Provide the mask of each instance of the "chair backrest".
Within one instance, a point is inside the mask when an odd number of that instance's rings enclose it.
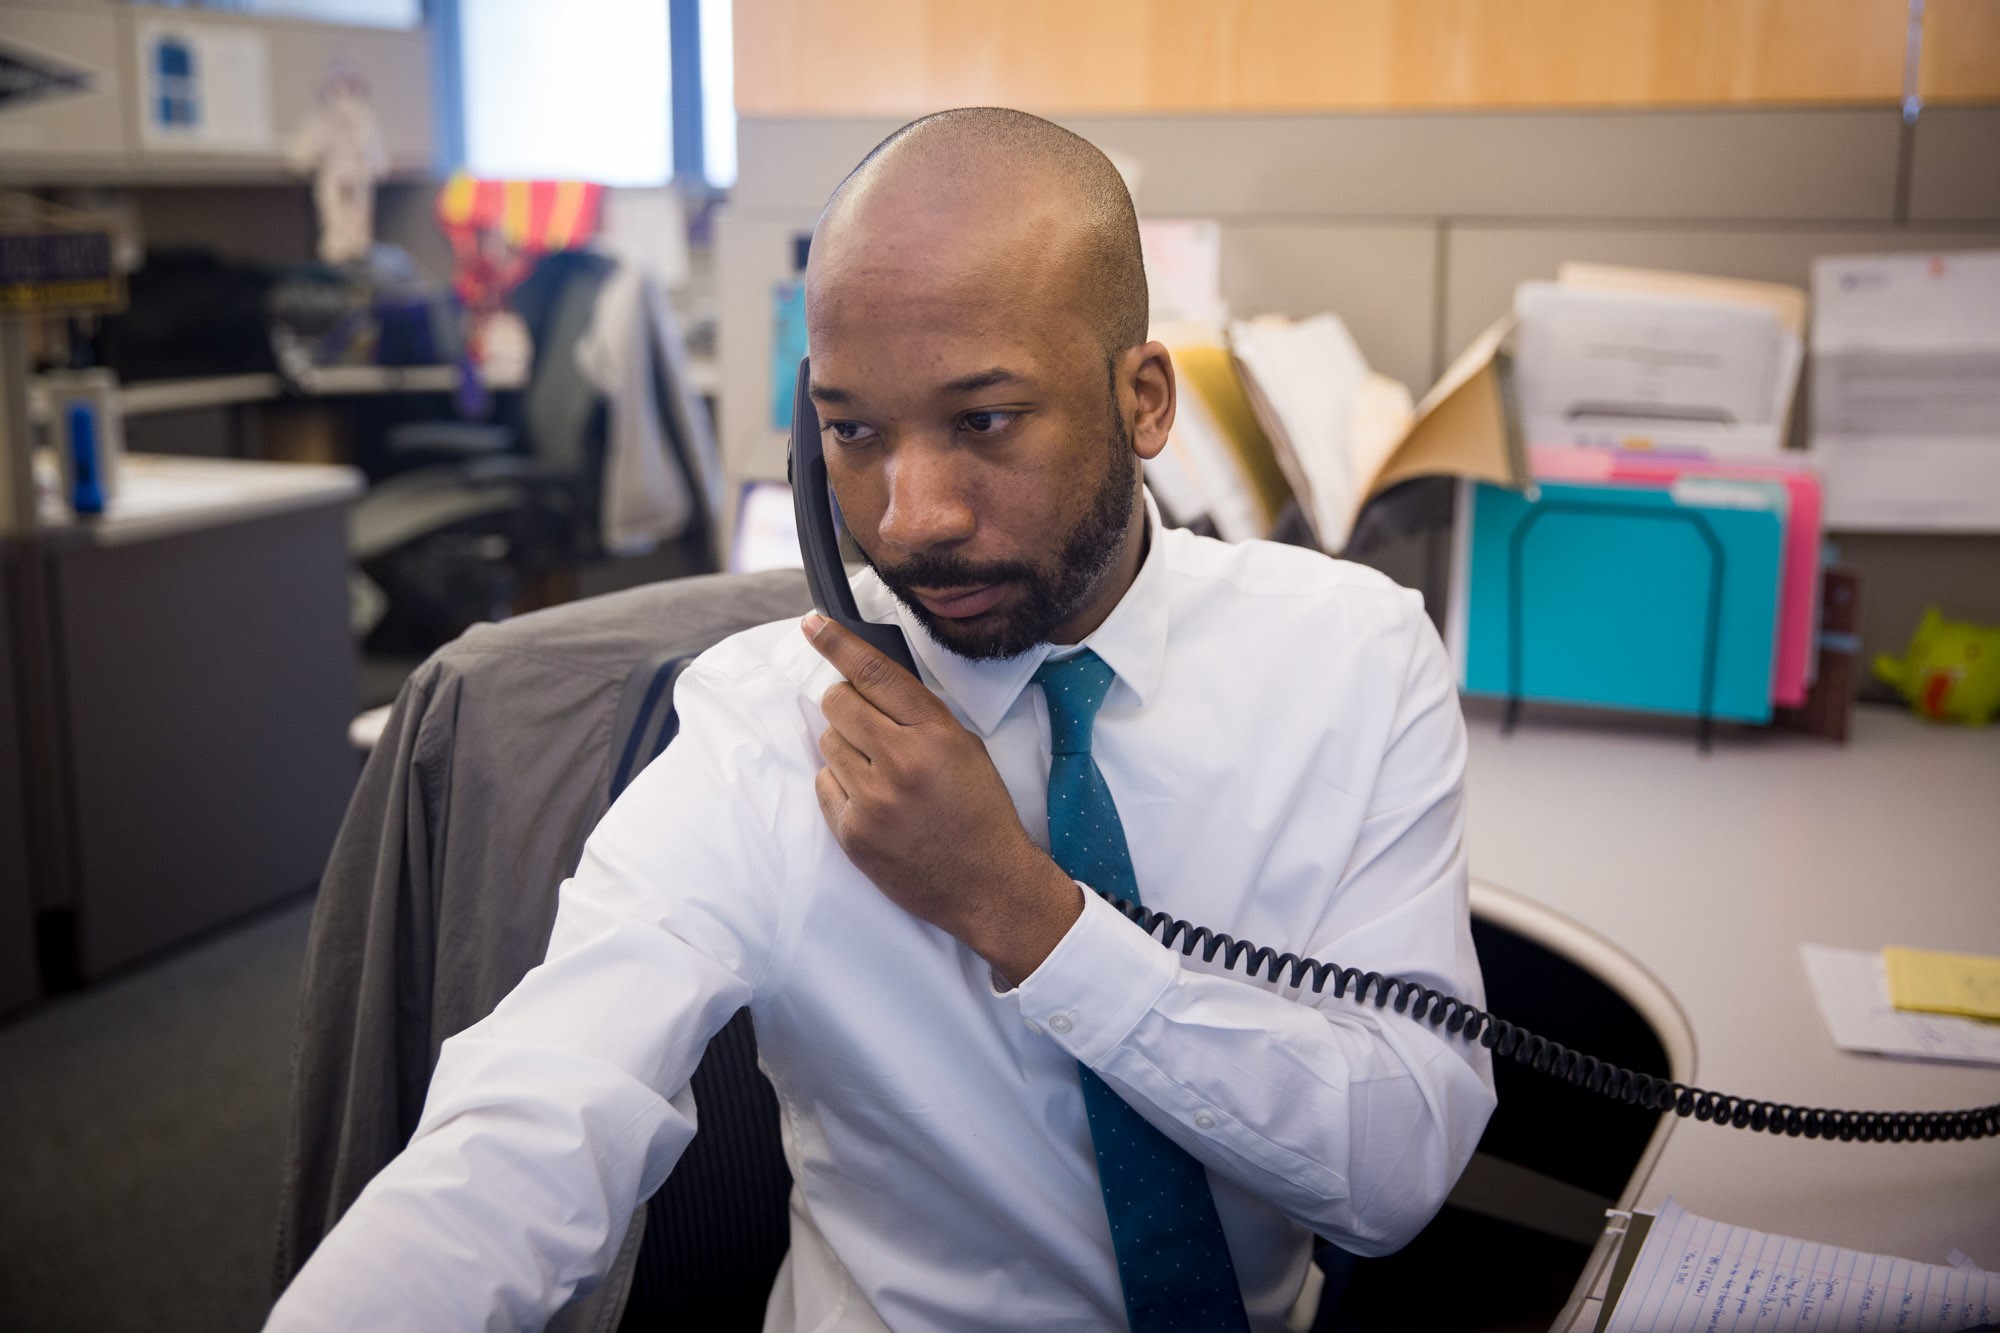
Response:
[[[1466,1290],[1481,1292],[1479,1328],[1549,1327],[1560,1316],[1612,1206],[1632,1206],[1671,1128],[1671,1118],[1589,1093],[1509,1060],[1494,1063],[1498,1105],[1474,1156],[1439,1215],[1402,1252],[1376,1259],[1322,1258],[1336,1315],[1322,1327],[1342,1333],[1406,1328],[1409,1291],[1450,1270]],[[1692,1032],[1672,998],[1624,951],[1533,901],[1476,880],[1471,886],[1472,928],[1491,1012],[1563,1044],[1630,1068],[1683,1080],[1691,1076]]]
[[[520,395],[520,426],[526,450],[550,472],[575,475],[588,484],[584,498],[592,497],[601,464],[604,409],[602,391],[584,375],[574,351],[591,326],[598,297],[613,267],[605,257],[579,251],[547,255],[511,298],[533,337],[534,355],[530,376]]]

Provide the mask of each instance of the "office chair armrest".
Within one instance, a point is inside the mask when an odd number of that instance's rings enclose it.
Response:
[[[451,421],[415,421],[396,425],[387,432],[386,440],[389,452],[396,457],[427,453],[439,461],[486,457],[507,452],[514,443],[514,433],[509,427],[490,423]]]
[[[508,485],[536,489],[574,490],[579,480],[573,472],[553,470],[535,459],[511,453],[472,458],[459,465],[457,471],[464,484],[470,487]]]

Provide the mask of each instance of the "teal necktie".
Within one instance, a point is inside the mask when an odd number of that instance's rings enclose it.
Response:
[[[1130,1327],[1136,1333],[1214,1333],[1248,1329],[1235,1272],[1202,1166],[1130,1107],[1100,1077],[1079,1064],[1083,1094]],[[1137,903],[1140,897],[1122,825],[1113,798],[1091,754],[1092,724],[1115,673],[1088,650],[1066,660],[1045,662],[1034,675],[1048,702],[1053,750],[1048,795],[1051,853],[1065,872],[1090,887]]]

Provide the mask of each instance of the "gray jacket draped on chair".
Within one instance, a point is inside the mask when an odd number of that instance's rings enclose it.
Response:
[[[637,588],[473,629],[426,661],[406,683],[358,785],[322,881],[308,944],[295,1057],[294,1111],[279,1220],[277,1279],[287,1283],[372,1177],[404,1146],[416,1125],[442,1042],[487,1015],[546,951],[560,882],[574,871],[586,838],[608,806],[621,698],[636,666],[665,652],[693,655],[743,627],[802,613],[809,605],[797,570],[760,575],[695,578]],[[606,1329],[617,1326],[642,1229],[635,1224],[612,1275],[577,1298],[552,1327]]]

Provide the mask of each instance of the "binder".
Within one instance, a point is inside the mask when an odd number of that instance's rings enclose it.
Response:
[[[1460,546],[1465,605],[1458,616],[1464,687],[1468,693],[1754,723],[1769,722],[1786,496],[1782,484],[1703,479],[1656,488],[1631,485],[1548,484],[1526,494],[1478,482],[1471,489]]]

